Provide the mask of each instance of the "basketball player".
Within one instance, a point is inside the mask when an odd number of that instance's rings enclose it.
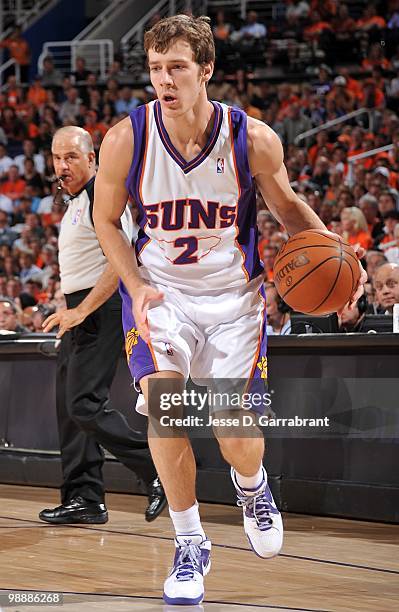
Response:
[[[214,45],[208,18],[179,15],[160,20],[145,36],[151,81],[159,99],[137,109],[108,132],[103,142],[95,191],[94,219],[99,239],[105,253],[122,280],[123,314],[127,352],[133,377],[140,384],[147,406],[150,400],[149,387],[163,379],[173,380],[182,389],[187,378],[266,378],[265,302],[262,287],[263,276],[257,249],[255,181],[272,212],[291,234],[310,228],[326,229],[318,217],[290,188],[283,162],[283,150],[277,135],[266,124],[246,117],[244,112],[208,100],[206,88],[213,71]],[[193,605],[202,601],[204,593],[203,576],[209,571],[211,545],[202,528],[195,492],[195,458],[187,437],[154,436],[149,439],[152,456],[165,489],[176,534],[173,568],[164,585],[164,600],[170,604]],[[231,467],[231,476],[243,511],[245,532],[255,553],[264,559],[277,555],[282,545],[283,531],[281,516],[274,502],[262,462],[264,451],[263,436],[250,438],[221,436],[218,440],[222,454]],[[137,221],[141,227],[133,254],[120,229],[119,219],[129,192],[141,210]]]

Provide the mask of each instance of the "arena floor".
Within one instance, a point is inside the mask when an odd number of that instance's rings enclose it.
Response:
[[[90,526],[51,526],[41,522],[37,516],[40,509],[59,504],[58,491],[53,489],[0,485],[0,611],[17,610],[21,612],[37,610],[67,612],[98,610],[122,612],[134,610],[148,612],[153,610],[242,612],[259,609],[273,610],[385,612],[398,610],[399,592],[399,526],[309,516],[285,515],[286,536],[282,554],[270,561],[258,559],[249,549],[241,525],[240,509],[228,506],[200,504],[206,532],[213,542],[213,568],[206,580],[206,598],[202,606],[186,607],[164,605],[161,598],[163,582],[172,559],[171,523],[166,512],[153,523],[146,523],[143,516],[145,497],[111,494],[106,498],[111,520],[106,525]],[[65,593],[63,606],[42,605],[5,607],[6,590]]]

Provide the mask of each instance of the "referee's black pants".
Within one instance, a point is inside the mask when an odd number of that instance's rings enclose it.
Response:
[[[57,366],[56,400],[63,476],[63,484],[61,488],[61,503],[79,495],[94,502],[102,503],[104,499],[104,488],[102,470],[104,455],[100,444],[111,453],[122,463],[135,472],[137,477],[148,484],[155,478],[156,472],[148,449],[137,448],[137,439],[124,416],[110,407],[109,400],[109,393],[123,346],[123,333],[121,319],[121,301],[117,292],[109,300],[77,326],[62,337]],[[68,308],[76,307],[84,298],[90,290],[84,290],[65,296]]]

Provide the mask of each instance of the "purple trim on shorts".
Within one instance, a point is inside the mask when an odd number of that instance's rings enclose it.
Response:
[[[248,158],[247,145],[247,115],[242,110],[235,108],[230,109],[231,116],[231,120],[233,143],[238,177],[241,193],[238,203],[237,225],[239,230],[237,240],[244,254],[244,265],[248,275],[250,281],[263,273],[264,269],[260,261],[258,250],[258,238],[255,183],[251,174]]]
[[[248,381],[247,392],[252,394],[256,393],[262,395],[268,392],[268,378],[262,378],[262,370],[257,366],[261,362],[262,358],[267,358],[267,331],[266,300],[264,285],[259,288],[259,292],[263,298],[264,312],[261,334],[261,339],[256,357],[255,367],[252,378]],[[258,406],[254,406],[250,409],[255,413],[263,415],[267,407],[266,405],[262,405]]]
[[[147,343],[139,336],[136,344],[132,348],[132,353],[128,359],[128,365],[132,376],[137,383],[143,376],[154,373],[158,371],[153,359],[150,349]],[[119,283],[119,290],[122,300],[122,320],[125,338],[125,341],[129,331],[136,327],[132,311],[132,300],[121,280]]]
[[[260,286],[259,292],[263,298],[264,308],[264,315],[262,329],[262,335],[258,357],[266,356],[267,350],[267,323],[266,300],[266,296],[264,284],[262,283],[261,288]]]

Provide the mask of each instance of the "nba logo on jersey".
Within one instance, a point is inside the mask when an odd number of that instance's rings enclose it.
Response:
[[[218,158],[217,161],[217,173],[219,174],[224,173],[224,158]]]
[[[165,343],[166,352],[169,356],[173,356],[174,354],[172,347],[170,343]]]

